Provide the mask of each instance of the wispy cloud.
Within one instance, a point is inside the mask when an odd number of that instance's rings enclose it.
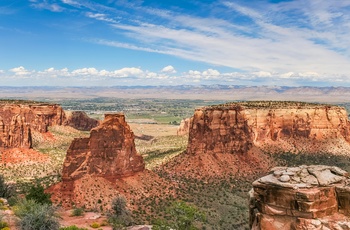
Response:
[[[208,63],[214,66],[229,67],[240,70],[236,72],[221,73],[214,69],[203,71],[196,70],[181,75],[186,81],[197,80],[208,80],[221,78],[225,81],[230,81],[262,79],[287,79],[312,82],[317,81],[327,81],[331,78],[341,82],[350,82],[350,1],[299,0],[271,3],[265,1],[249,4],[245,1],[218,1],[216,10],[207,5],[206,15],[196,14],[179,9],[175,10],[167,10],[148,7],[143,4],[124,3],[118,2],[118,7],[89,1],[63,0],[59,3],[52,0],[39,0],[32,3],[54,12],[54,5],[61,7],[68,6],[80,11],[88,20],[96,20],[107,25],[116,36],[90,38],[89,40],[100,45],[171,55],[185,59]],[[131,73],[139,77],[149,76],[168,78],[166,70],[156,73],[143,70],[137,74],[133,72],[120,74],[113,72],[90,69],[82,69],[77,72],[69,74],[108,76],[117,76],[129,77]]]

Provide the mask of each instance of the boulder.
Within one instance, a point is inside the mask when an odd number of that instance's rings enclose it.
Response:
[[[250,214],[250,225],[251,229],[268,230],[294,229],[295,230],[318,229],[349,229],[341,226],[350,226],[350,217],[349,208],[350,195],[349,178],[348,173],[341,169],[333,166],[315,165],[307,166],[303,166],[288,168],[276,168],[272,169],[270,174],[253,182],[253,187],[249,194],[250,200],[249,204]],[[292,179],[287,181],[279,179],[287,175]],[[313,179],[306,179],[311,176]]]

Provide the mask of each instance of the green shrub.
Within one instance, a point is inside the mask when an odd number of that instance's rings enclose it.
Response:
[[[15,190],[14,186],[6,183],[4,178],[3,175],[0,175],[0,197],[7,199],[15,195]]]
[[[59,223],[55,213],[56,209],[52,206],[48,204],[42,204],[38,203],[33,200],[28,200],[24,199],[19,201],[17,205],[13,208],[15,213],[20,219],[18,222],[18,226],[20,230],[40,230],[44,229],[53,230],[59,230]]]
[[[76,208],[78,207],[74,208],[72,212],[72,216],[82,216],[84,212],[83,208]]]
[[[96,222],[92,223],[90,226],[93,228],[99,228],[100,226],[100,224]]]
[[[47,193],[45,193],[44,188],[41,184],[37,183],[33,185],[29,188],[28,194],[27,192],[26,199],[29,200],[33,200],[37,202],[37,203],[44,204],[49,204],[51,205],[52,203],[50,199],[51,198],[51,194]]]
[[[121,196],[117,196],[112,202],[111,210],[108,214],[108,220],[112,226],[113,230],[120,229],[123,227],[132,225],[133,221],[130,211],[126,208],[126,201],[125,197]]]
[[[4,228],[8,227],[8,223],[4,221],[0,221],[0,230],[4,229]]]

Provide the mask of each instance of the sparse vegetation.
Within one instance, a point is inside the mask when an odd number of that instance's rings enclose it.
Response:
[[[20,230],[39,230],[43,229],[54,230],[59,230],[59,225],[58,219],[56,216],[56,209],[52,206],[46,203],[42,204],[38,203],[33,200],[29,200],[23,199],[14,207],[14,211],[15,215],[19,217],[18,226]]]
[[[15,194],[15,189],[14,185],[13,185],[6,183],[4,178],[3,175],[0,175],[0,198],[3,198],[8,199],[14,196]]]
[[[126,201],[125,197],[121,196],[119,196],[112,200],[111,210],[108,214],[108,220],[111,225],[112,225],[113,229],[114,230],[116,230],[126,226],[130,226],[133,222],[130,211],[127,209],[126,205]]]
[[[75,207],[72,212],[72,216],[82,216],[84,212],[84,209],[82,208]]]

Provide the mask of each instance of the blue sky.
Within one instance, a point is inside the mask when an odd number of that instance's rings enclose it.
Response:
[[[39,86],[43,85],[74,86],[150,85],[206,84],[316,86],[350,86],[350,0],[292,0],[288,1],[268,0],[235,1],[219,0],[157,0],[119,0],[94,1],[74,0],[0,0],[0,86]]]

